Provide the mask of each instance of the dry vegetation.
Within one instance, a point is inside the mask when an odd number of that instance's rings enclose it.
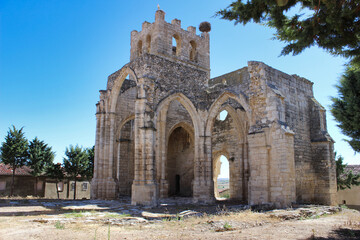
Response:
[[[2,199],[0,203],[0,239],[8,240],[15,239],[360,239],[360,212],[343,208],[341,211],[314,207],[288,210],[267,211],[262,213],[249,210],[241,210],[241,205],[202,206],[188,205],[174,206],[170,205],[156,208],[140,208],[116,201],[59,201],[27,200],[17,201]],[[193,211],[183,211],[189,208]]]

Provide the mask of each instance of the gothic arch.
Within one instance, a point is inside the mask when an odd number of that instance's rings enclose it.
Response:
[[[160,114],[162,113],[166,113],[171,102],[175,100],[176,100],[182,104],[189,114],[192,120],[194,127],[194,131],[195,137],[200,135],[201,129],[201,121],[198,114],[196,109],[192,102],[183,94],[181,93],[176,93],[174,94],[169,96],[162,100],[159,104],[156,110],[156,121],[157,123]]]
[[[178,123],[171,127],[168,134],[167,138],[171,135],[171,134],[176,128],[181,127],[185,129],[189,134],[190,135],[194,138],[194,131],[193,127],[188,124],[189,123],[183,122],[179,122],[181,123]],[[167,140],[168,143],[168,139]]]
[[[123,119],[121,121],[116,130],[116,135],[115,135],[116,137],[119,136],[122,128],[128,121],[135,119],[135,114],[130,114],[130,115]]]
[[[107,89],[110,90],[109,105],[109,112],[115,112],[117,100],[120,92],[121,87],[123,83],[126,78],[126,76],[130,75],[136,83],[137,85],[139,84],[138,79],[134,71],[129,66],[125,65],[120,71],[113,84],[111,88]]]
[[[248,102],[243,95],[237,95],[233,93],[229,92],[225,92],[222,94],[214,101],[209,110],[208,118],[206,122],[206,127],[205,131],[207,136],[211,136],[211,132],[213,124],[213,121],[219,112],[222,107],[222,105],[227,99],[231,98],[237,101],[245,110],[248,120],[250,120],[251,112]]]

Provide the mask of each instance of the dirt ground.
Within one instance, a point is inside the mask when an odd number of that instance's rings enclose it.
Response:
[[[268,211],[250,210],[249,206],[226,202],[219,202],[213,205],[194,205],[186,201],[180,202],[176,199],[166,202],[155,208],[132,206],[128,200],[116,201],[97,201],[93,200],[71,201],[62,201],[35,199],[0,199],[0,239],[8,240],[17,239],[142,239],[360,239],[360,212],[346,208],[319,206],[298,206],[291,209],[275,210]]]

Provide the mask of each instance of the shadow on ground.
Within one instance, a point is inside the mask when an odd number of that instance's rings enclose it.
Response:
[[[338,228],[340,229],[333,230],[328,238],[318,237],[313,237],[309,239],[318,240],[351,240],[360,239],[360,229],[356,230],[355,229],[343,228]]]

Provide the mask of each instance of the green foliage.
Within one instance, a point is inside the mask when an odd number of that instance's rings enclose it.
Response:
[[[307,48],[316,45],[326,50],[332,54],[352,58],[359,59],[360,53],[360,45],[359,41],[360,31],[360,5],[358,1],[354,0],[345,1],[333,0],[321,0],[317,1],[301,0],[302,1],[294,0],[252,0],[244,1],[238,0],[233,2],[225,9],[220,10],[217,15],[226,20],[235,21],[235,24],[241,23],[246,24],[251,21],[268,25],[276,30],[275,38],[288,44],[282,50],[281,55],[286,55],[291,53],[297,55]],[[296,10],[302,10],[296,14]]]
[[[81,218],[85,216],[84,212],[82,211],[78,212],[74,211],[72,213],[68,213],[64,214],[66,218]]]
[[[1,160],[4,164],[8,164],[12,167],[18,167],[23,166],[26,162],[28,155],[28,141],[25,137],[24,135],[23,128],[19,129],[19,130],[14,127],[16,126],[13,126],[13,130],[9,128],[9,130],[5,139],[0,148],[0,154]]]
[[[61,164],[59,163],[52,163],[46,170],[46,175],[49,177],[58,181],[61,181],[64,177],[64,175]]]
[[[341,78],[339,84],[335,87],[337,87],[339,96],[336,98],[332,98],[333,103],[331,107],[331,111],[335,119],[339,123],[337,126],[343,131],[341,132],[352,139],[347,141],[354,150],[356,152],[360,153],[360,68],[357,64],[352,64],[347,67],[346,71]]]
[[[75,147],[71,145],[70,144],[70,148],[66,148],[65,154],[66,156],[63,161],[64,167],[65,170],[67,174],[69,174],[71,178],[75,180],[77,176],[78,177],[83,176],[89,164],[89,158],[87,152],[83,148],[76,145]]]
[[[352,185],[360,186],[360,174],[353,174],[351,170],[349,171],[345,171],[347,164],[343,164],[343,157],[339,155],[336,160],[336,168],[337,184],[337,188],[338,190],[342,190],[348,188],[350,189]]]
[[[227,222],[225,222],[223,226],[223,229],[227,231],[228,230],[232,230],[233,228],[231,224]]]
[[[63,161],[65,172],[75,181],[74,196],[74,201],[76,198],[76,184],[77,178],[81,177],[82,179],[86,174],[86,172],[89,166],[89,157],[85,148],[85,151],[83,148],[76,145],[75,147],[71,145],[70,144],[70,148],[66,148],[65,154],[66,156]]]
[[[58,229],[64,229],[65,227],[63,223],[62,225],[60,221],[56,221],[55,224],[55,228]]]
[[[93,177],[94,165],[94,156],[95,146],[94,146],[90,148],[85,149],[88,156],[88,167],[86,169],[84,174],[87,179],[91,179]]]
[[[16,168],[23,166],[25,164],[28,157],[28,141],[24,135],[23,128],[19,129],[19,130],[12,126],[14,128],[10,128],[5,139],[0,148],[0,157],[1,161],[5,164],[9,164],[13,171],[11,187],[10,196],[14,195],[13,194],[14,186],[14,179]]]
[[[53,162],[55,154],[52,151],[51,147],[44,143],[44,141],[41,141],[36,137],[30,142],[29,147],[29,157],[27,163],[27,164],[32,170],[31,174],[36,177],[40,176],[41,175],[47,170],[47,168],[51,166]]]

